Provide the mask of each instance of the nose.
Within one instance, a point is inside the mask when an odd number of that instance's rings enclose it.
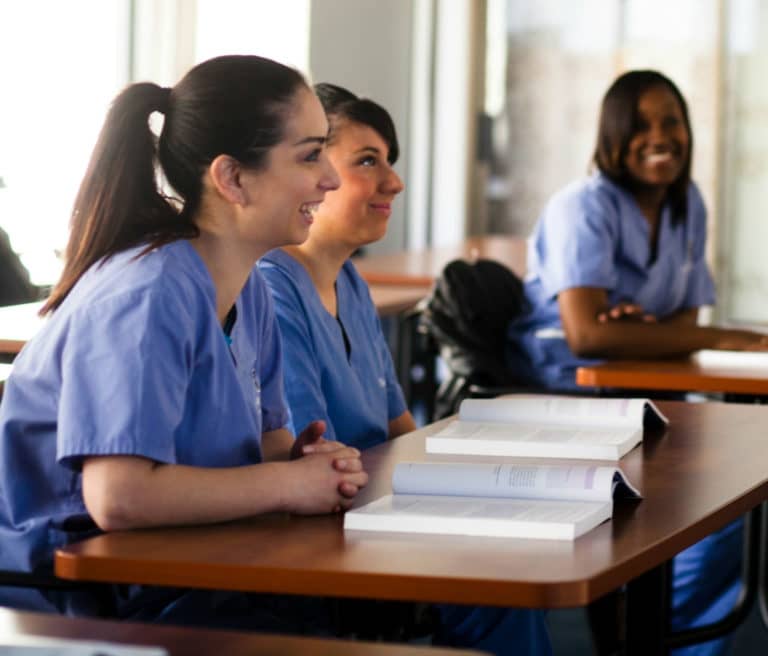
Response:
[[[381,191],[389,194],[396,195],[403,191],[404,187],[404,183],[394,169],[390,166],[387,171],[386,175],[382,181],[381,186]]]
[[[324,156],[324,168],[320,179],[318,183],[318,187],[325,192],[332,191],[339,188],[340,184],[340,177],[328,158]]]
[[[649,127],[648,136],[649,142],[653,144],[662,143],[666,143],[670,137],[668,131],[661,122],[654,122]]]

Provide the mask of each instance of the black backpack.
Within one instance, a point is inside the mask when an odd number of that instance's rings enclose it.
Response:
[[[519,387],[523,384],[505,364],[506,333],[510,321],[528,312],[529,308],[521,279],[501,263],[490,260],[480,259],[473,262],[455,260],[446,265],[427,299],[423,303],[418,329],[433,339],[451,374],[439,387],[435,403],[435,419],[455,412],[460,401],[470,394],[470,387],[495,388]]]

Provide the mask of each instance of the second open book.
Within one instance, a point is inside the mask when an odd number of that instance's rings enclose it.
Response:
[[[614,496],[639,498],[639,493],[617,468],[592,465],[541,465],[450,463],[399,463],[395,469],[392,482],[393,493],[345,514],[344,529],[502,537],[516,537],[546,539],[574,539],[611,517]]]
[[[426,452],[431,453],[550,458],[617,460],[642,441],[644,425],[665,425],[669,422],[650,400],[638,398],[589,398],[543,395],[516,395],[489,399],[466,399],[461,404],[459,418],[426,439]]]

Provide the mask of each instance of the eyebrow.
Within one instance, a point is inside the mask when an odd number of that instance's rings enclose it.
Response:
[[[372,146],[365,146],[355,151],[354,155],[355,154],[366,152],[372,152],[378,154],[381,152],[379,148]]]
[[[305,145],[311,143],[315,143],[319,145],[324,145],[327,141],[327,137],[323,136],[322,137],[318,136],[311,136],[300,140],[294,143],[293,146],[300,146]]]

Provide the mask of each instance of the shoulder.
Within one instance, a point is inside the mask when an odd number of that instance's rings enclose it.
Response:
[[[278,301],[278,297],[288,293],[298,294],[303,289],[312,284],[311,280],[302,265],[290,255],[281,249],[276,249],[269,252],[258,261],[257,267],[270,290]]]
[[[311,316],[314,303],[310,300],[315,297],[316,293],[313,282],[302,265],[290,255],[281,249],[275,249],[264,256],[258,261],[257,272],[263,280],[270,295],[278,318],[282,321],[306,323],[306,317]]]
[[[572,230],[585,223],[611,225],[617,220],[621,210],[624,192],[616,185],[599,173],[589,177],[572,182],[554,194],[547,204],[542,219],[550,229]]]
[[[341,269],[337,281],[337,289],[349,296],[353,297],[356,306],[359,311],[366,311],[378,316],[371,296],[369,286],[357,270],[352,261],[353,260],[346,260]]]
[[[86,313],[103,317],[113,315],[130,314],[143,308],[161,316],[168,313],[178,314],[179,318],[204,312],[209,312],[215,299],[215,292],[212,281],[202,261],[186,240],[171,243],[144,253],[144,246],[119,253],[92,266],[80,280],[57,312],[70,313]]]
[[[358,293],[368,296],[369,292],[368,284],[362,277],[354,265],[351,259],[347,259],[344,263],[339,274],[339,278],[344,280],[347,285]]]
[[[696,183],[691,181],[689,185],[687,193],[688,209],[688,215],[693,217],[695,219],[701,218],[706,216],[706,211],[703,197]]]

